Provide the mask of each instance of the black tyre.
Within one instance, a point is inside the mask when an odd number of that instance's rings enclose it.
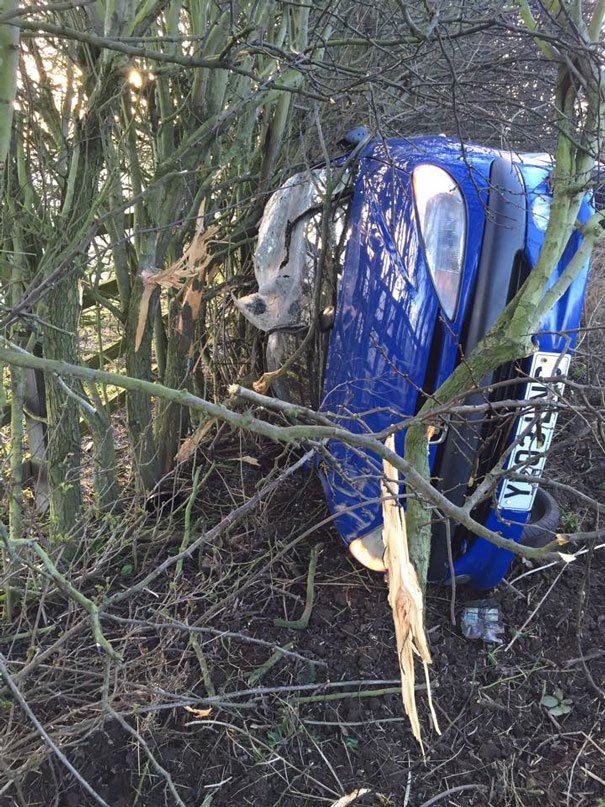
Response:
[[[524,527],[520,543],[524,545],[537,548],[544,546],[553,540],[560,521],[560,511],[557,503],[553,497],[543,489],[538,488],[529,522]]]

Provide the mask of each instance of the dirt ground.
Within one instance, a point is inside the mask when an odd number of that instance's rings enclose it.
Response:
[[[506,582],[492,595],[501,606],[507,636],[500,647],[466,639],[450,620],[450,591],[430,589],[427,618],[433,661],[431,684],[442,736],[431,730],[421,672],[418,695],[425,745],[425,758],[413,738],[401,704],[392,624],[383,578],[353,564],[330,527],[304,534],[326,514],[317,482],[303,472],[275,494],[272,501],[218,544],[187,561],[177,588],[168,576],[110,610],[103,629],[125,659],[108,667],[91,642],[89,625],[77,608],[50,599],[43,609],[47,627],[59,623],[69,635],[13,644],[6,653],[16,671],[51,646],[51,651],[20,687],[32,710],[91,788],[111,807],[178,805],[167,783],[168,776],[186,807],[226,807],[230,805],[330,805],[359,787],[369,791],[355,802],[361,806],[484,805],[520,807],[605,804],[604,684],[605,680],[605,589],[600,571],[604,546],[565,567],[556,564],[540,570],[517,561]],[[45,747],[4,694],[3,805],[87,805],[96,803]],[[230,508],[235,474],[251,494],[260,471],[222,457],[225,468],[197,504],[198,513]],[[275,618],[298,618],[304,609],[310,552],[318,542],[322,547],[315,580],[315,603],[306,630],[274,626]],[[141,568],[171,556],[182,537],[169,543],[137,541],[136,554]],[[134,732],[105,717],[100,698],[105,670],[108,702]],[[110,590],[127,588],[124,553],[109,564],[120,570],[111,581]],[[568,714],[554,717],[540,700],[549,694],[572,707]],[[31,773],[9,786],[10,770],[24,765],[27,754]],[[260,670],[279,646],[296,655],[275,654],[276,663],[262,674]],[[455,606],[457,619],[463,602],[476,594],[459,590]],[[207,709],[206,697],[216,696],[209,716],[186,709]],[[179,625],[200,628],[195,643]]]

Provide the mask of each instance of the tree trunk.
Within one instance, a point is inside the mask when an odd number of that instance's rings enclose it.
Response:
[[[9,149],[15,97],[17,82],[17,72],[19,52],[19,28],[11,25],[0,25],[0,164],[0,187],[3,187],[3,177],[5,164]],[[16,11],[18,7],[17,0],[0,0],[0,14],[5,14]]]
[[[164,473],[170,470],[174,465],[175,456],[178,450],[182,435],[185,434],[190,421],[189,413],[187,409],[174,402],[163,401],[158,403],[156,416],[157,430],[157,443],[161,468]],[[169,315],[169,330],[170,336],[168,343],[165,384],[175,389],[192,387],[188,380],[190,339],[178,330],[177,325],[181,306],[179,300],[172,300]]]
[[[75,537],[82,503],[80,479],[81,454],[80,443],[79,408],[77,404],[53,378],[47,378],[46,399],[48,422],[48,471],[50,490],[50,515],[54,537],[59,541]],[[44,354],[46,358],[78,363],[78,350],[77,329],[80,311],[77,283],[74,277],[70,276],[56,284],[47,295],[46,304],[50,325],[44,329]]]
[[[128,429],[135,470],[135,478],[138,489],[142,492],[152,490],[161,477],[161,468],[153,428],[153,413],[151,401],[147,395],[134,391],[129,391],[127,395],[127,417]],[[126,331],[126,371],[129,376],[150,381],[152,369],[151,348],[154,321],[159,301],[159,289],[155,290],[149,304],[145,329],[142,340],[137,350],[136,337],[143,287],[141,278],[137,277],[131,290]]]

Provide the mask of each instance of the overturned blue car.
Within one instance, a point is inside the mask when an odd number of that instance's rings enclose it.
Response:
[[[330,164],[292,176],[269,200],[260,227],[255,266],[259,290],[237,301],[242,314],[267,333],[267,369],[290,368],[274,385],[275,395],[315,405],[347,429],[376,433],[414,414],[478,343],[522,285],[536,263],[549,219],[551,158],[543,154],[516,154],[458,142],[442,136],[384,140],[356,132],[349,138],[350,152]],[[536,350],[530,359],[502,366],[488,378],[477,379],[477,389],[468,393],[466,414],[451,414],[432,438],[430,461],[433,484],[455,504],[461,505],[499,460],[508,473],[473,511],[474,518],[505,537],[535,546],[552,539],[559,512],[552,497],[537,486],[553,436],[557,415],[555,403],[568,369],[580,322],[589,266],[587,262],[565,294],[548,314],[535,335]],[[381,461],[337,442],[328,445],[319,467],[325,494],[339,532],[354,556],[367,567],[384,571],[380,492]],[[437,583],[455,579],[483,590],[494,586],[505,576],[514,555],[435,515],[429,579]],[[552,281],[560,275],[582,241],[578,231],[571,237]],[[581,207],[580,222],[586,221],[593,212],[588,196]],[[495,402],[528,400],[528,407],[503,408]],[[554,402],[537,413],[530,405],[535,398]],[[405,431],[397,434],[396,450],[403,455]]]

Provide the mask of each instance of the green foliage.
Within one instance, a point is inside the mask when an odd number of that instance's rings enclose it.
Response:
[[[277,748],[282,745],[285,741],[285,737],[279,728],[268,730],[266,734],[266,739],[269,746],[273,748]]]
[[[564,532],[569,533],[578,532],[581,524],[581,518],[579,514],[573,511],[563,511],[561,514],[561,527]]]
[[[573,705],[573,700],[570,698],[565,696],[562,690],[558,688],[551,694],[545,694],[540,701],[541,705],[547,710],[552,717],[558,717],[563,716],[571,712]]]

